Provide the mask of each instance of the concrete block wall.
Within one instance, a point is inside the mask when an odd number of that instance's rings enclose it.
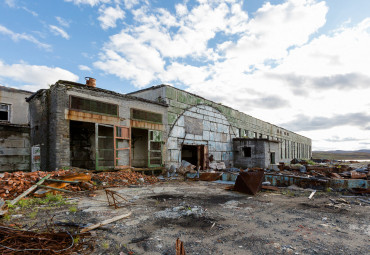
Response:
[[[204,145],[208,146],[208,154],[214,156],[214,160],[218,161],[222,161],[228,164],[232,163],[233,154],[232,149],[232,140],[235,136],[232,128],[226,117],[221,114],[218,110],[206,105],[198,105],[187,110],[177,118],[169,133],[167,143],[167,158],[166,165],[168,166],[172,165],[179,166],[181,163],[181,151],[182,145]]]
[[[277,154],[282,162],[290,162],[291,159],[296,158],[310,158],[312,154],[312,141],[308,138],[295,133],[283,128],[258,119],[229,107],[216,103],[201,97],[167,85],[161,85],[141,91],[130,93],[136,96],[149,95],[151,90],[155,96],[159,95],[159,92],[153,92],[165,89],[166,100],[169,105],[168,114],[168,118],[169,130],[177,120],[180,115],[192,106],[201,105],[207,105],[216,109],[227,118],[237,136],[252,138],[261,138],[279,141],[279,149]]]
[[[115,93],[111,93],[98,89],[91,89],[78,85],[76,86],[61,82],[54,85],[50,89],[40,92],[29,101],[31,122],[32,145],[40,145],[41,149],[41,169],[48,171],[71,166],[70,153],[70,120],[68,119],[69,101],[71,95],[107,103],[117,104],[119,108],[119,116],[115,125],[126,126],[130,126],[130,109],[135,108],[143,110],[162,114],[163,118],[163,125],[167,128],[167,117],[166,113],[167,107],[159,104],[153,104],[140,100]],[[164,129],[163,134],[164,139],[167,139],[167,134]],[[111,125],[113,123],[105,123]]]
[[[29,127],[16,126],[16,125],[13,126],[0,124],[0,172],[9,171],[30,171],[31,150],[30,149],[30,131]]]
[[[238,167],[245,168],[252,167],[269,168],[271,160],[270,155],[271,152],[275,152],[275,161],[276,163],[280,161],[278,155],[279,144],[275,142],[267,141],[269,140],[251,139],[237,138],[233,140],[234,162],[234,166],[240,168]],[[245,157],[242,149],[246,147],[251,147],[251,157]]]
[[[280,141],[277,155],[279,155],[281,161],[288,162],[293,158],[311,158],[311,151],[312,141],[308,138],[287,130],[281,127],[268,123],[226,106],[216,103],[193,94],[178,89],[170,86],[165,86],[166,90],[166,96],[169,106],[168,121],[171,125],[178,116],[188,108],[195,105],[202,104],[210,106],[216,109],[225,116],[231,125],[236,135],[239,136],[239,133],[244,133],[250,138],[255,138],[254,135],[257,134],[257,138],[262,138],[266,139],[267,137],[272,140]],[[285,139],[290,145],[290,154],[285,154]]]

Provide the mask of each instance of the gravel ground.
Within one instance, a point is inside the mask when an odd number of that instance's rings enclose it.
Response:
[[[256,197],[225,190],[226,185],[209,182],[163,182],[146,186],[118,188],[112,189],[128,200],[118,210],[107,206],[106,197],[104,190],[95,191],[96,197],[75,197],[77,212],[72,212],[67,208],[44,212],[31,221],[33,225],[36,220],[42,221],[53,216],[53,221],[71,222],[85,224],[99,222],[130,211],[132,215],[128,218],[107,225],[101,228],[93,230],[88,240],[95,251],[85,251],[90,254],[175,254],[175,243],[177,238],[183,241],[187,254],[347,254],[370,254],[370,245],[369,205],[355,198],[341,198],[342,194],[331,192],[317,192],[311,201],[308,197],[311,191],[298,188],[294,189],[282,189],[277,192],[259,192]],[[31,224],[30,218],[19,216],[13,220],[21,224]]]

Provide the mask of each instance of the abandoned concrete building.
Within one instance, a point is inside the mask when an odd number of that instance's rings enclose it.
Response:
[[[30,132],[28,116],[28,105],[25,99],[33,94],[32,92],[10,88],[8,87],[0,86],[0,171],[6,171],[29,170],[31,162],[30,139]]]
[[[233,109],[168,85],[160,85],[127,94],[121,94],[96,87],[94,78],[83,84],[60,80],[48,89],[40,90],[28,98],[31,130],[31,146],[35,149],[40,149],[41,156],[40,169],[45,170],[53,170],[64,167],[77,167],[91,169],[125,168],[129,167],[146,168],[179,166],[183,159],[202,169],[206,169],[211,155],[215,162],[224,162],[227,167],[258,167],[267,168],[280,162],[288,162],[294,158],[311,158],[311,140],[305,137],[269,123],[265,122]]]

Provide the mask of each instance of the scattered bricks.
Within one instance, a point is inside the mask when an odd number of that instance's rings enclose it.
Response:
[[[360,179],[367,178],[367,175],[365,173],[361,173],[354,170],[350,172],[351,174],[351,178],[354,179]]]
[[[331,177],[339,179],[343,178],[337,173],[331,173]]]

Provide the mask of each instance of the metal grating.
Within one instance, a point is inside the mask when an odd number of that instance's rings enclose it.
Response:
[[[86,111],[88,112],[101,114],[108,115],[118,116],[118,105],[111,104],[97,101],[89,99],[72,96],[70,98],[70,108],[72,109]]]

